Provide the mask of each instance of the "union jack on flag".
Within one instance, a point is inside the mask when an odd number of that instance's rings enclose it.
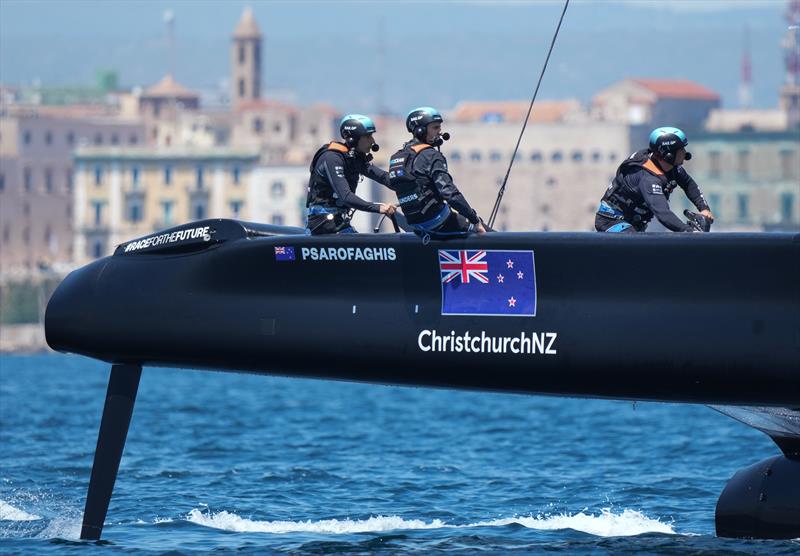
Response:
[[[295,254],[294,247],[288,246],[275,246],[274,249],[275,257],[277,261],[295,261]]]
[[[488,263],[483,260],[486,256],[486,251],[476,251],[473,255],[468,257],[467,251],[448,251],[440,250],[439,254],[440,270],[442,274],[442,283],[448,283],[458,277],[461,283],[469,283],[471,277],[485,284],[489,282],[488,271]]]
[[[536,316],[537,294],[534,258],[534,251],[496,250],[439,250],[439,261],[442,301],[442,315],[521,316]]]

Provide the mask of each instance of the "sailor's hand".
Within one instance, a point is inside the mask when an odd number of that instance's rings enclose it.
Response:
[[[708,209],[707,209],[698,213],[708,218],[713,222],[715,218],[712,212]]]
[[[397,209],[397,205],[381,203],[379,206],[379,212],[386,215],[391,216],[395,213]]]
[[[479,221],[476,225],[475,223],[475,229],[478,233],[482,234],[487,232],[487,231],[482,222],[483,221]]]

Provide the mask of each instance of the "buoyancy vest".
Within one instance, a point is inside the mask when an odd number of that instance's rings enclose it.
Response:
[[[418,174],[413,171],[414,162],[418,154],[428,148],[433,148],[428,144],[421,143],[413,145],[409,144],[391,156],[390,160],[389,171],[390,186],[396,193],[404,215],[409,223],[423,222],[438,214],[444,206],[444,202],[430,177]]]
[[[346,146],[340,143],[333,141],[317,150],[312,159],[310,166],[310,175],[307,198],[306,207],[317,206],[332,208],[342,208],[337,206],[333,188],[326,178],[319,176],[315,170],[319,158],[326,152],[331,151],[340,153],[346,157],[349,150]],[[347,162],[345,159],[345,176],[352,189],[351,178]],[[355,180],[357,184],[357,174],[356,173]]]
[[[653,218],[653,214],[647,206],[639,191],[629,191],[625,186],[624,177],[629,174],[635,169],[640,168],[645,170],[661,182],[664,194],[668,197],[671,192],[677,184],[669,180],[664,173],[650,157],[648,150],[642,150],[635,153],[620,165],[612,182],[602,199],[612,206],[622,212],[624,220],[634,225],[637,229],[642,228]]]

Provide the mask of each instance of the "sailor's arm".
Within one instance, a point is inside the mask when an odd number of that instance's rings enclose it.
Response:
[[[652,177],[648,177],[647,172],[642,172],[630,178],[638,181],[637,186],[643,197],[648,207],[659,221],[669,230],[678,232],[683,231],[692,231],[692,227],[680,220],[680,218],[671,211],[669,204],[663,192],[662,185],[657,180]]]
[[[471,224],[479,224],[480,220],[476,212],[469,204],[453,182],[452,176],[448,173],[445,161],[441,155],[432,159],[429,172],[432,179],[441,195],[448,203],[453,208],[460,214],[466,218]]]
[[[706,200],[699,186],[688,173],[680,165],[678,168],[678,184],[685,192],[687,196],[702,215],[710,217],[713,221],[714,217]]]
[[[356,195],[351,189],[345,177],[344,161],[343,158],[332,153],[325,153],[320,158],[315,169],[318,174],[326,179],[331,186],[337,199],[337,202],[346,207],[364,211],[377,213],[380,212],[380,204],[370,202],[363,199]]]
[[[370,162],[366,162],[364,170],[362,174],[366,177],[376,182],[388,187],[390,184],[389,176],[388,172],[374,165]]]

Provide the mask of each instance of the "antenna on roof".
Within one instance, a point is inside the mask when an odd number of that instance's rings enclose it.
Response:
[[[175,76],[174,44],[174,27],[175,17],[173,12],[168,9],[163,13],[163,18],[166,28],[166,36],[167,56],[168,66],[167,70],[169,75]]]

